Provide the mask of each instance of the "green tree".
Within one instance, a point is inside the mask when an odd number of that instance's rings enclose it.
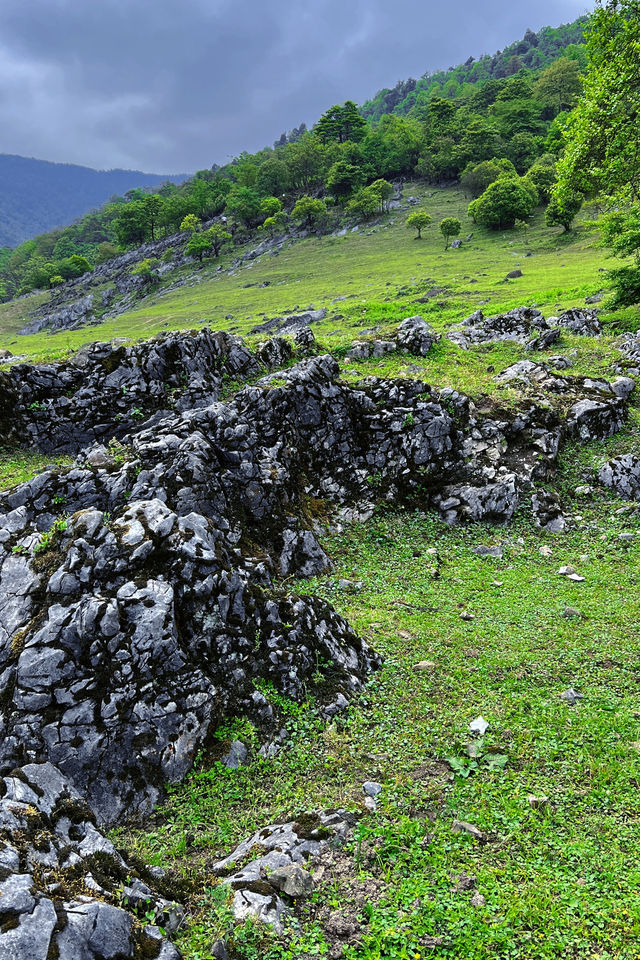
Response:
[[[262,194],[272,196],[284,195],[289,188],[290,184],[290,179],[288,167],[284,161],[278,157],[270,157],[261,164],[258,170],[256,180],[256,187]]]
[[[327,206],[322,200],[303,195],[296,203],[292,211],[291,215],[294,220],[304,226],[309,228],[322,222],[327,214]]]
[[[382,213],[388,211],[389,203],[394,195],[394,188],[391,183],[381,178],[376,180],[370,185],[369,189],[377,199]]]
[[[198,231],[200,226],[200,220],[195,214],[189,213],[184,218],[180,224],[180,231],[194,233]]]
[[[633,263],[608,273],[615,292],[615,305],[629,305],[640,302],[640,236],[634,227],[640,216],[640,151],[638,147],[638,118],[640,114],[640,86],[638,70],[640,43],[640,0],[598,0],[598,6],[590,21],[587,36],[589,65],[584,84],[584,94],[564,126],[565,153],[558,165],[558,181],[551,196],[550,215],[568,210],[576,193],[584,197],[599,197],[610,209],[619,210],[615,220],[604,220],[603,237],[617,256],[633,256]],[[610,228],[612,221],[620,239],[615,238]]]
[[[286,232],[288,225],[288,217],[284,211],[279,211],[272,216],[265,219],[261,229],[273,236]]]
[[[251,187],[235,186],[226,199],[225,211],[247,226],[252,226],[259,222],[260,218],[260,211],[261,199],[257,191]]]
[[[535,97],[550,108],[551,115],[555,116],[560,112],[571,109],[575,103],[581,91],[580,67],[579,63],[566,57],[561,57],[549,65],[542,73],[534,86],[533,92]]]
[[[214,223],[204,234],[210,243],[212,249],[215,257],[217,258],[223,248],[232,238],[231,234],[221,223]]]
[[[327,189],[338,202],[343,201],[353,194],[361,186],[363,177],[360,169],[355,165],[344,160],[340,160],[333,164],[329,171],[326,184]]]
[[[462,174],[461,185],[465,191],[475,199],[483,193],[489,185],[501,177],[510,174],[515,177],[516,172],[512,162],[508,160],[487,160],[477,164],[469,163]]]
[[[409,214],[406,221],[407,228],[416,229],[417,233],[417,239],[421,239],[422,230],[426,228],[432,221],[432,217],[424,211],[418,210]]]
[[[358,112],[357,105],[349,99],[342,106],[334,105],[321,117],[316,126],[314,132],[318,139],[324,143],[336,142],[343,143],[348,141],[357,142],[361,141],[365,134],[367,124],[365,119]]]
[[[517,220],[525,220],[533,211],[537,203],[537,195],[532,185],[526,185],[518,178],[506,178],[501,178],[490,185],[481,197],[471,203],[469,211],[476,222],[491,229],[507,229],[512,228]]]
[[[260,206],[260,216],[264,219],[272,217],[279,213],[282,209],[282,202],[276,197],[270,196],[262,199]]]
[[[202,233],[193,232],[190,237],[186,247],[186,251],[188,255],[196,258],[201,262],[204,256],[212,251],[212,240],[207,231]]]
[[[445,250],[448,249],[451,238],[458,236],[461,230],[461,222],[458,218],[452,217],[447,217],[442,220],[440,224],[440,231],[445,239]]]
[[[537,190],[540,200],[548,203],[552,189],[556,183],[557,177],[555,158],[549,154],[545,154],[531,166],[526,175],[526,179],[534,184]]]
[[[565,191],[562,194],[552,195],[545,213],[545,220],[548,226],[563,226],[565,232],[569,232],[574,219],[582,207],[583,199],[579,194]]]

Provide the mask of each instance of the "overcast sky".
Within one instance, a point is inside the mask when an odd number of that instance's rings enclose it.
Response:
[[[522,37],[525,30],[567,22],[594,7],[592,0],[326,0],[0,0],[0,151],[103,168],[122,167],[161,173],[189,172],[226,161],[244,149],[253,151],[271,143],[282,132],[304,121],[310,126],[329,105],[350,98],[360,102],[400,80],[493,52]]]

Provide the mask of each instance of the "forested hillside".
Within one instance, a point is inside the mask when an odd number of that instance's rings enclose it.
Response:
[[[476,59],[472,55],[462,64],[443,71],[427,72],[418,80],[410,78],[399,82],[391,89],[385,88],[364,104],[361,111],[366,118],[379,119],[383,114],[392,112],[401,115],[426,107],[430,98],[436,96],[455,98],[472,93],[472,87],[493,80],[499,80],[513,75],[522,69],[539,70],[548,66],[561,55],[577,61],[582,69],[586,64],[586,51],[583,31],[589,18],[581,17],[572,23],[556,27],[544,27],[536,34],[528,28],[522,40],[514,42],[502,51]]]
[[[181,185],[166,183],[154,192],[130,191],[67,228],[43,234],[15,249],[0,249],[0,295],[4,299],[35,289],[57,286],[114,256],[117,252],[175,233],[182,227],[194,234],[189,252],[198,258],[218,252],[224,242],[240,243],[258,229],[271,236],[284,234],[295,224],[321,231],[343,214],[365,221],[384,208],[393,193],[390,181],[415,177],[431,185],[461,180],[470,199],[478,197],[500,177],[516,181],[507,210],[487,217],[483,206],[475,220],[500,228],[525,219],[539,203],[546,203],[555,177],[555,162],[562,150],[562,128],[579,95],[586,54],[582,45],[584,21],[528,34],[501,54],[467,62],[456,69],[399,85],[393,95],[384,90],[361,110],[349,100],[326,111],[311,132],[302,126],[255,154],[244,153],[225,166],[203,170]],[[226,215],[225,225],[215,224],[213,234],[199,228],[218,215]],[[572,219],[561,211],[555,221],[568,228]]]
[[[36,234],[67,224],[92,208],[104,204],[113,194],[122,194],[135,187],[155,186],[169,179],[179,183],[185,176],[168,176],[118,169],[100,171],[73,164],[63,164],[0,153],[0,246],[14,247]]]

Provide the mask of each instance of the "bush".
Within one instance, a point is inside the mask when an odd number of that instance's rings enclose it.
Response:
[[[445,250],[448,249],[449,243],[451,238],[459,235],[461,228],[461,222],[458,218],[448,217],[442,220],[440,224],[440,231],[445,239]]]
[[[496,181],[489,186],[482,196],[469,205],[469,215],[478,223],[491,229],[507,229],[514,227],[516,220],[525,220],[533,211],[537,203],[537,192],[533,184],[526,184],[520,179],[504,177]]]

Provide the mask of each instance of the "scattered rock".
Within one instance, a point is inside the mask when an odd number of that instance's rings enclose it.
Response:
[[[292,863],[274,870],[268,877],[269,883],[278,891],[294,899],[310,896],[313,891],[314,885],[312,875],[296,863]]]
[[[482,842],[485,838],[483,832],[473,825],[464,821],[454,820],[452,826],[452,831],[459,834],[463,833],[467,834],[477,841]]]
[[[640,500],[640,458],[633,454],[624,454],[609,461],[601,468],[598,474],[599,481],[623,498],[631,500]]]
[[[570,705],[576,705],[579,701],[579,700],[583,699],[583,695],[578,692],[573,688],[569,688],[569,689],[561,694],[560,697]]]
[[[368,781],[363,784],[362,790],[364,794],[369,797],[376,798],[381,794],[383,789],[382,785],[376,782],[372,781]]]

